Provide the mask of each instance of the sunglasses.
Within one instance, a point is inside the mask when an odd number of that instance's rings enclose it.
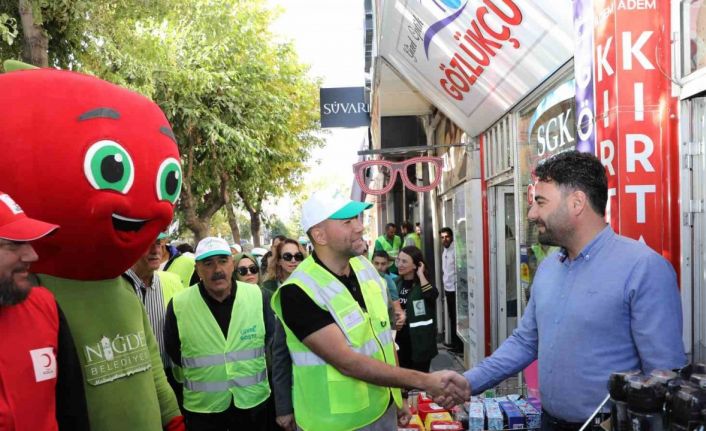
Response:
[[[293,259],[299,262],[303,261],[304,257],[302,253],[298,252],[294,254],[288,252],[284,252],[282,256],[282,259],[286,261],[291,262]]]
[[[244,276],[248,274],[249,271],[252,274],[258,274],[259,272],[259,268],[255,265],[254,264],[247,267],[243,266],[237,268],[237,271],[240,276]]]

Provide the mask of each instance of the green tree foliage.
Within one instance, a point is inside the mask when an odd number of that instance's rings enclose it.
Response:
[[[296,55],[289,45],[279,46],[275,57],[279,62],[271,65],[276,75],[268,83],[267,90],[268,98],[264,101],[270,114],[269,121],[262,137],[262,144],[269,149],[254,171],[240,171],[243,187],[238,187],[238,193],[251,217],[251,227],[255,239],[259,237],[262,204],[265,200],[279,197],[285,194],[295,194],[301,191],[303,167],[312,149],[322,144],[322,139],[317,135],[319,115],[318,110],[318,83],[308,81],[304,78],[306,71],[296,60]]]
[[[274,237],[278,235],[284,235],[285,237],[292,238],[291,233],[286,224],[276,216],[273,216],[266,224],[268,225],[271,237]]]
[[[155,100],[167,115],[179,143],[184,173],[182,194],[178,206],[179,217],[183,225],[193,231],[196,241],[207,234],[211,219],[225,204],[241,206],[249,212],[253,236],[258,246],[263,200],[296,191],[301,187],[302,172],[311,149],[322,144],[315,132],[318,128],[318,85],[306,76],[307,68],[300,64],[290,44],[275,44],[269,30],[273,14],[258,0],[115,0],[111,1],[65,0],[0,0],[1,12],[7,15],[5,27],[0,24],[0,53],[6,58],[26,58],[28,47],[7,43],[8,38],[26,38],[22,25],[16,26],[21,17],[19,4],[27,3],[31,6],[32,20],[48,41],[48,64],[92,74],[133,89]],[[11,37],[13,28],[18,30],[17,36]],[[240,234],[233,229],[233,237]]]
[[[19,33],[17,20],[6,13],[0,13],[0,39],[8,46],[12,46]]]
[[[170,0],[0,0],[0,24],[4,23],[10,33],[14,33],[11,42],[3,36],[0,45],[0,54],[3,59],[18,59],[40,66],[48,65],[65,69],[87,71],[83,66],[82,61],[90,60],[101,61],[95,55],[95,48],[111,38],[115,34],[121,34],[128,38],[136,24],[144,20],[161,20],[171,8]],[[43,61],[35,61],[32,51],[38,48],[44,49]],[[5,29],[0,28],[0,35],[5,34]],[[16,40],[23,43],[12,43]]]

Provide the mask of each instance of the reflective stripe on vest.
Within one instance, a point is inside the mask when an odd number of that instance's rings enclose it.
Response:
[[[411,328],[415,328],[415,327],[432,325],[433,323],[433,319],[428,319],[430,320],[420,321],[414,322],[409,324],[410,329]]]
[[[181,345],[182,365],[180,374],[183,378],[184,409],[197,413],[215,413],[224,411],[233,405],[240,409],[247,409],[257,406],[267,399],[270,393],[266,370],[265,349],[265,328],[263,310],[262,293],[259,286],[238,282],[229,325],[226,337],[205,302],[197,284],[174,296],[173,303]]]
[[[214,382],[201,382],[188,380],[185,380],[184,385],[189,390],[201,392],[223,392],[235,387],[246,387],[255,385],[262,382],[266,381],[267,375],[266,371],[262,371],[255,375],[237,378],[226,381]]]
[[[304,272],[295,270],[291,277],[301,279],[311,290],[315,296],[316,302],[324,303],[329,310],[333,309],[332,303],[335,296],[343,292],[345,288],[341,283],[336,280],[331,282],[325,288],[320,288],[313,278]],[[345,328],[344,324],[335,313],[331,313],[331,315],[340,328]],[[346,331],[343,331],[349,345],[353,345]]]
[[[188,358],[186,357],[182,357],[182,368],[193,368],[211,366],[224,364],[228,362],[248,360],[257,358],[265,355],[265,351],[264,346],[260,348],[229,352],[224,355],[212,355]]]
[[[324,365],[327,363],[313,352],[294,352],[290,354],[294,364],[300,366],[311,366]],[[351,349],[363,355],[371,357],[380,350],[376,340],[370,340],[359,348],[351,347]],[[389,329],[377,335],[383,345],[392,343],[392,333]]]

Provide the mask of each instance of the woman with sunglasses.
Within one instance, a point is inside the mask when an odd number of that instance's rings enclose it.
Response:
[[[307,256],[305,249],[294,239],[287,238],[275,246],[268,264],[267,272],[264,277],[262,287],[273,292],[280,286],[283,281],[287,279],[296,268]]]
[[[257,263],[257,259],[252,255],[248,253],[240,253],[234,256],[234,261],[236,270],[235,271],[236,280],[257,285],[260,285],[260,271]]]
[[[436,300],[439,294],[438,290],[432,286],[429,281],[421,251],[415,246],[402,247],[396,259],[399,276],[397,283],[400,303],[405,311],[407,318],[404,326],[397,332],[396,341],[399,346],[398,357],[400,367],[413,369],[423,372],[429,372],[431,359],[438,354],[436,342]]]

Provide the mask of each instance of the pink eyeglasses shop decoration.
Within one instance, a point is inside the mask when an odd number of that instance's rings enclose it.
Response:
[[[443,161],[442,157],[421,156],[398,162],[394,162],[387,160],[369,160],[358,162],[353,165],[356,180],[361,188],[366,194],[375,195],[381,195],[387,193],[394,187],[399,173],[405,186],[409,189],[416,192],[427,192],[437,187],[441,179],[441,173],[443,166]],[[421,184],[416,183],[410,178],[409,173],[410,167],[414,167],[416,173],[419,164],[423,168],[429,167],[435,168],[430,172],[431,180],[422,180]],[[366,180],[369,176],[372,180],[372,187],[367,184]]]

